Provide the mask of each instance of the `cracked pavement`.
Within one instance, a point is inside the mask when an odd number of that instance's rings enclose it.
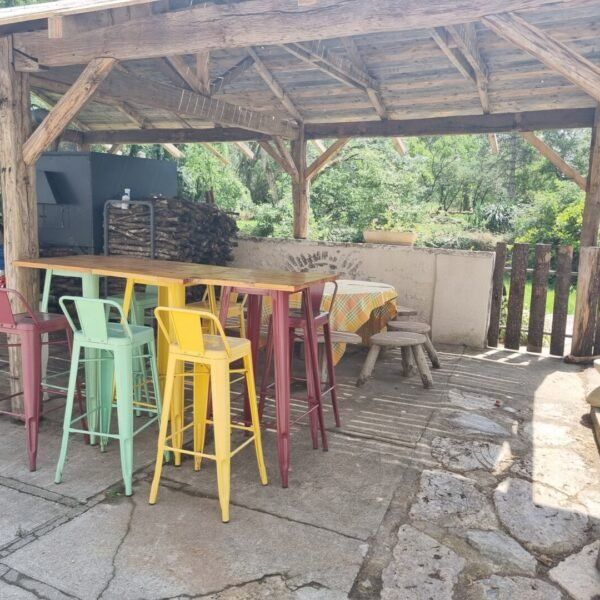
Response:
[[[600,545],[600,459],[586,415],[585,393],[600,385],[600,376],[592,370],[566,365],[559,360],[490,350],[480,352],[447,346],[441,351],[442,369],[434,372],[435,388],[424,391],[417,377],[401,378],[399,355],[388,351],[377,366],[374,379],[358,390],[353,383],[365,354],[351,349],[338,368],[338,392],[342,409],[343,429],[329,428],[330,452],[313,451],[307,426],[300,424],[292,428],[292,468],[287,491],[279,486],[275,437],[269,430],[263,435],[270,482],[265,488],[259,484],[253,451],[247,448],[233,458],[231,523],[220,523],[214,466],[208,460],[199,473],[185,459],[181,467],[165,466],[157,505],[147,504],[157,432],[150,427],[136,439],[134,496],[122,496],[118,447],[113,443],[104,454],[73,437],[62,485],[52,483],[59,443],[62,400],[51,401],[41,426],[39,468],[34,474],[27,470],[23,428],[6,418],[0,419],[0,600],[182,600],[201,599],[222,600],[328,600],[382,598],[389,600],[554,600],[599,600],[600,575],[594,564]],[[302,402],[293,402],[292,414],[303,412]],[[327,406],[326,420],[332,426],[332,414]]]

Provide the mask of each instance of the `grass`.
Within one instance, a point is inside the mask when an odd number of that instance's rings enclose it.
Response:
[[[554,282],[549,282],[546,304],[546,314],[552,314],[554,301]],[[529,309],[532,291],[532,283],[531,276],[528,276],[525,289],[524,308]],[[570,289],[568,307],[568,314],[570,315],[574,314],[575,308],[576,288],[573,282]],[[510,275],[506,274],[504,280],[505,290],[510,290]]]

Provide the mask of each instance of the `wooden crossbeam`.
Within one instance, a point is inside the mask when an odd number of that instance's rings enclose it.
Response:
[[[488,92],[489,80],[489,75],[488,68],[480,52],[477,36],[477,32],[473,23],[462,25],[450,26],[448,30],[458,48],[473,69],[475,81],[484,113],[489,113],[491,110]]]
[[[254,67],[260,76],[292,117],[300,121],[304,120],[303,119],[302,115],[289,96],[275,79],[272,74],[258,54],[255,48],[249,47],[248,52],[254,62]]]
[[[401,156],[405,156],[408,152],[406,145],[402,139],[398,137],[394,137],[393,139],[392,137],[392,142],[396,150]]]
[[[350,138],[342,138],[337,140],[310,165],[306,170],[306,174],[309,180],[311,180],[327,166],[341,151],[350,140]]]
[[[15,34],[14,40],[16,49],[48,66],[60,66],[84,64],[99,56],[111,56],[120,60],[132,60],[163,57],[166,50],[169,55],[195,54],[202,51],[223,48],[242,48],[261,45],[295,43],[317,38],[321,39],[336,38],[359,32],[363,35],[453,25],[476,21],[497,13],[531,9],[553,3],[557,0],[468,0],[458,3],[454,0],[438,0],[434,3],[408,0],[332,0],[317,3],[313,6],[298,6],[297,0],[248,0],[233,4],[201,3],[187,9],[157,14],[60,39],[48,39],[45,31]],[[564,4],[574,3],[578,0],[566,0]]]
[[[532,132],[520,132],[522,137],[535,148],[559,170],[563,175],[576,183],[582,190],[586,190],[587,183],[585,178],[573,167],[566,162],[558,153]]]
[[[196,70],[190,67],[182,56],[169,56],[165,58],[168,63],[185,82],[189,87],[190,89],[199,93],[206,94],[203,82],[199,78]]]
[[[555,39],[544,31],[532,25],[516,14],[498,14],[486,16],[483,20],[486,26],[500,36],[536,58],[549,68],[561,74],[567,79],[579,87],[595,99],[600,102],[600,68],[586,58]]]
[[[327,147],[323,144],[322,140],[312,140],[313,145],[322,153],[326,151]]]
[[[431,29],[431,35],[438,46],[444,53],[450,61],[466,79],[476,81],[475,74],[470,64],[460,51],[456,48],[451,46],[451,41],[447,30],[442,27]]]
[[[47,146],[51,144],[66,128],[79,111],[90,99],[96,90],[110,73],[117,61],[112,58],[98,58],[91,61],[85,68],[66,94],[59,100],[54,108],[23,145],[23,159],[26,165],[34,164]]]
[[[488,138],[490,146],[491,153],[494,155],[498,155],[499,153],[499,148],[497,136],[495,133],[488,133]]]
[[[358,122],[310,123],[305,125],[307,140],[337,139],[343,137],[401,137],[481,134],[541,130],[580,128],[592,127],[595,111],[592,107],[580,109],[561,109],[512,113],[499,113],[418,119]],[[89,132],[69,132],[81,143],[134,143],[138,144],[167,142],[180,143],[207,142],[264,141],[272,140],[272,136],[239,128],[172,129],[161,128],[153,130],[126,129],[118,130],[96,130]]]

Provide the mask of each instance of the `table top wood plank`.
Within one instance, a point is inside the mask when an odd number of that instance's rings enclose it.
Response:
[[[313,272],[306,273],[277,270],[253,269],[178,262],[136,257],[122,256],[74,255],[67,256],[17,260],[15,266],[27,268],[64,270],[69,271],[122,278],[133,278],[140,282],[146,282],[156,285],[205,285],[226,286],[275,291],[297,292],[310,286],[322,282],[334,281],[337,277],[333,274]]]

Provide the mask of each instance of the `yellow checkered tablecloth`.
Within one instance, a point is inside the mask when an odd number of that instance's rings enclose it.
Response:
[[[344,280],[337,280],[338,290],[331,316],[331,326],[333,331],[340,331],[358,333],[362,337],[364,345],[368,345],[370,337],[384,329],[388,321],[393,319],[396,315],[395,301],[397,293],[394,287],[386,284],[366,281]],[[329,309],[334,288],[331,283],[326,285],[323,303],[323,309]],[[334,360],[337,365],[345,351],[345,344],[334,344]],[[289,304],[295,308],[299,308],[301,303],[300,294],[292,296]],[[265,303],[266,315],[270,313],[269,303]]]

